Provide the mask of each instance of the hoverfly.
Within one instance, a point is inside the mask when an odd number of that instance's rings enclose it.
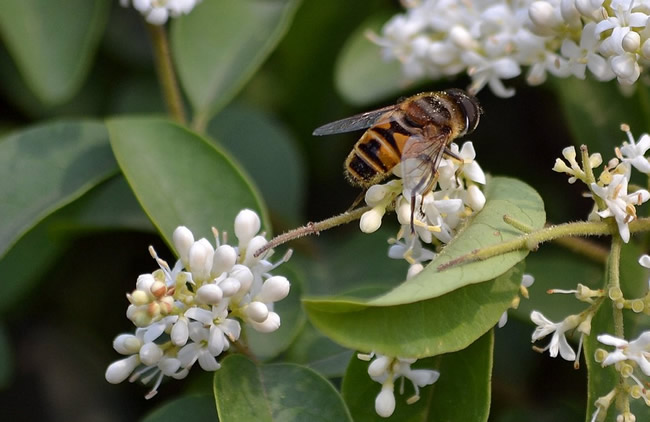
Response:
[[[326,124],[316,129],[312,134],[318,136],[367,129],[357,142],[345,161],[345,172],[350,183],[366,189],[388,177],[395,166],[400,162],[405,195],[410,197],[411,213],[411,231],[414,232],[414,219],[416,196],[427,194],[436,184],[438,167],[444,155],[463,161],[447,147],[452,141],[474,131],[478,125],[482,109],[476,98],[459,89],[450,89],[442,91],[421,93],[407,98],[394,105],[371,111]]]

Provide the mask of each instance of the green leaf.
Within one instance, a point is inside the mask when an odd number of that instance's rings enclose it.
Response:
[[[413,365],[412,369],[434,369],[440,371],[440,378],[434,384],[420,389],[420,399],[413,404],[407,406],[406,401],[414,392],[411,381],[405,379],[405,391],[403,395],[399,394],[400,381],[396,381],[396,410],[390,418],[381,418],[374,411],[374,401],[381,388],[380,384],[372,381],[367,372],[368,363],[354,357],[351,361],[342,384],[342,395],[356,421],[395,421],[414,422],[434,420],[439,421],[469,421],[478,422],[487,420],[490,407],[492,363],[494,339],[493,329],[466,348],[461,351],[419,361]]]
[[[237,104],[228,107],[217,115],[210,123],[208,133],[218,139],[222,144],[247,170],[260,189],[270,210],[283,219],[295,222],[302,221],[302,207],[304,206],[306,173],[303,162],[304,160],[297,148],[297,142],[282,123],[258,109]]]
[[[191,395],[175,399],[167,403],[153,411],[144,417],[140,422],[178,422],[184,420],[190,420],[193,422],[213,422],[218,421],[214,398],[208,395]]]
[[[109,146],[106,130],[103,124],[89,121],[62,121],[40,125],[13,133],[0,139],[0,195],[3,199],[0,203],[0,258],[23,235],[45,217],[83,194],[116,171],[116,164]]]
[[[72,231],[87,232],[91,230],[133,230],[145,232],[152,232],[156,230],[140,206],[128,184],[122,175],[117,175],[100,184],[80,198],[54,215],[51,231]]]
[[[214,389],[220,420],[224,422],[239,421],[281,421],[285,422],[300,421],[333,421],[342,422],[352,420],[339,394],[328,381],[309,369],[291,364],[257,365],[242,355],[231,355],[222,360],[222,368],[215,372]]]
[[[650,90],[642,84],[638,85],[631,97],[623,94],[617,81],[605,82],[600,82],[589,79],[581,80],[574,78],[555,78],[552,83],[562,106],[568,125],[573,133],[576,145],[586,144],[595,152],[601,152],[605,158],[611,156],[615,146],[625,139],[625,135],[621,133],[620,128],[621,123],[629,124],[633,133],[639,135],[644,132],[650,132],[650,121],[647,117],[650,113]]]
[[[466,254],[476,249],[509,240],[522,234],[503,221],[503,216],[508,215],[534,229],[543,227],[545,217],[542,201],[534,190],[522,182],[505,178],[491,178],[486,189],[487,204],[419,275],[404,282],[383,296],[370,300],[347,298],[325,299],[305,299],[303,303],[313,324],[335,341],[349,348],[366,351],[375,351],[393,356],[423,357],[459,350],[465,347],[490,329],[509,306],[521,280],[523,266],[509,270],[527,255],[527,250],[515,251],[483,261],[464,264],[442,271],[438,270],[439,265]],[[479,284],[495,279],[483,287]],[[434,327],[428,320],[436,320]]]
[[[211,227],[216,227],[221,231],[233,233],[234,218],[241,209],[250,208],[260,213],[262,220],[267,221],[266,214],[257,194],[249,182],[229,159],[210,142],[178,125],[161,118],[115,118],[107,121],[111,144],[120,167],[141,205],[170,246],[173,230],[180,225],[187,226],[197,239],[201,237],[212,239]]]
[[[222,0],[202,2],[188,15],[172,22],[171,42],[180,81],[193,107],[198,119],[205,122],[222,107],[229,102],[259,67],[275,47],[286,31],[299,4],[298,0]]]
[[[289,295],[282,300],[274,304],[274,311],[280,315],[281,319],[281,325],[279,329],[271,333],[260,333],[245,326],[246,332],[246,340],[249,347],[258,358],[266,360],[273,358],[288,348],[298,335],[305,323],[306,317],[302,310],[300,301],[302,288],[302,284],[300,279],[296,272],[290,270],[290,263],[285,263],[279,269],[274,271],[274,275],[285,275],[291,283],[291,287]]]
[[[421,358],[460,350],[466,347],[494,326],[504,311],[508,309],[517,293],[523,272],[523,263],[513,267],[504,274],[491,281],[466,286],[439,297],[407,304],[388,306],[378,306],[356,300],[334,299],[304,299],[303,303],[311,322],[320,330],[336,342],[346,347],[367,352],[372,351],[391,356]]]
[[[395,59],[388,61],[381,58],[381,47],[372,42],[368,37],[369,32],[379,33],[382,26],[390,16],[383,13],[379,15],[372,16],[362,23],[359,27],[349,38],[343,47],[337,60],[335,72],[335,82],[338,93],[348,102],[355,105],[367,105],[400,92],[404,90],[410,83],[402,74],[402,67],[400,62]]]
[[[89,70],[94,53],[102,34],[110,4],[108,0],[89,1],[85,0],[0,0],[0,33],[28,85],[43,102],[51,104],[60,103],[70,98],[81,86]]]
[[[487,201],[485,206],[469,223],[436,257],[422,272],[415,277],[402,283],[390,292],[370,302],[373,306],[384,306],[409,303],[416,301],[437,297],[463,286],[493,279],[506,271],[528,255],[529,250],[519,250],[494,257],[487,260],[460,265],[443,271],[438,270],[439,266],[454,259],[465,255],[475,250],[507,241],[523,234],[503,221],[503,217],[507,215],[534,229],[542,228],[545,223],[545,214],[542,200],[535,190],[526,184],[515,179],[499,177],[489,179],[485,192]]]

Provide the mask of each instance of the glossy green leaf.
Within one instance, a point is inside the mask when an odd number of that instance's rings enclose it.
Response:
[[[153,232],[155,229],[141,207],[127,183],[122,175],[117,175],[98,185],[78,200],[63,209],[54,215],[51,231],[63,231],[118,230],[133,230],[147,232]]]
[[[250,183],[230,160],[210,142],[178,125],[161,118],[141,118],[111,118],[107,123],[112,147],[118,162],[127,180],[146,213],[170,245],[173,231],[179,225],[187,226],[197,239],[201,237],[213,239],[211,226],[233,234],[234,218],[242,208],[255,209],[266,223],[266,214],[257,194]]]
[[[193,422],[213,422],[218,421],[217,413],[214,398],[208,395],[183,396],[166,403],[153,411],[144,417],[140,422],[177,422],[185,420],[190,420]]]
[[[465,349],[457,352],[418,361],[411,368],[416,369],[434,369],[440,372],[440,377],[434,384],[420,389],[420,400],[408,406],[405,401],[414,394],[412,383],[406,378],[404,395],[399,393],[401,381],[396,381],[396,409],[390,418],[381,418],[375,413],[374,406],[375,398],[381,389],[381,385],[371,380],[367,372],[369,364],[354,357],[351,361],[342,384],[342,394],[355,421],[400,421],[409,422],[432,421],[466,421],[479,422],[488,420],[490,406],[492,363],[494,339],[493,331],[491,330]]]
[[[260,333],[245,326],[246,332],[245,338],[249,347],[256,357],[266,360],[273,358],[288,348],[298,335],[305,323],[306,317],[302,309],[300,300],[302,293],[302,284],[301,280],[295,271],[290,270],[290,263],[286,263],[273,272],[273,275],[285,275],[291,283],[291,287],[289,295],[281,301],[274,303],[274,311],[280,315],[281,319],[281,325],[279,329],[271,333]]]
[[[369,33],[379,33],[382,26],[388,20],[389,16],[384,13],[371,17],[362,23],[359,27],[349,38],[341,51],[336,64],[335,81],[338,93],[347,101],[355,105],[365,105],[373,103],[386,97],[392,96],[402,91],[409,85],[409,81],[403,76],[401,63],[397,60],[386,61],[382,57],[381,47],[371,41],[368,37]]]
[[[103,124],[89,121],[62,121],[41,125],[9,134],[0,140],[0,199],[0,216],[0,256],[4,255],[17,240],[40,221],[57,209],[79,197],[103,180],[116,172],[116,164],[108,142],[107,132]]]
[[[650,131],[650,121],[647,117],[650,113],[650,91],[647,86],[639,84],[631,96],[624,95],[621,91],[619,84],[615,81],[605,83],[592,80],[581,80],[574,78],[562,79],[558,78],[553,80],[553,86],[563,108],[567,123],[573,133],[576,145],[587,144],[595,152],[602,152],[604,160],[613,155],[615,146],[620,144],[627,138],[620,130],[620,124],[625,123],[630,125],[632,132],[638,136],[642,133]]]
[[[217,115],[209,124],[208,133],[220,141],[224,148],[228,150],[246,169],[259,187],[271,212],[281,219],[296,224],[303,223],[302,213],[305,197],[306,173],[303,162],[303,158],[297,148],[297,142],[281,122],[257,109],[238,104],[229,106]]]
[[[229,102],[259,67],[274,48],[287,30],[299,2],[298,0],[222,0],[202,2],[188,15],[174,21],[172,25],[171,39],[176,66],[181,84],[200,120],[207,122],[208,118]]]
[[[223,360],[221,369],[215,372],[214,389],[219,416],[222,422],[241,421],[281,421],[285,422],[300,421],[335,421],[339,422],[352,421],[340,395],[328,381],[309,369],[294,364],[285,364],[257,365],[242,355],[231,355]]]
[[[401,305],[385,306],[377,306],[357,300],[333,299],[304,299],[303,303],[311,322],[326,335],[345,347],[366,352],[374,351],[385,355],[418,358],[438,355],[463,349],[492,328],[496,324],[503,312],[507,310],[518,291],[523,271],[523,263],[513,267],[502,275],[491,281],[471,285],[458,289],[439,297]]]
[[[106,21],[110,2],[106,0],[89,1],[85,0],[0,0],[0,33],[28,85],[43,102],[53,104],[63,102],[72,96],[81,86],[89,69]]]
[[[522,235],[520,231],[503,221],[503,217],[507,215],[534,229],[542,228],[545,223],[545,215],[543,201],[534,189],[519,180],[499,177],[489,179],[485,194],[487,201],[484,207],[469,223],[436,257],[422,272],[415,277],[402,283],[390,292],[370,302],[373,306],[384,306],[407,303],[437,297],[460,287],[493,279],[506,271],[528,255],[528,250],[520,250],[497,256],[487,260],[460,265],[441,271],[437,268],[443,264],[478,249],[504,242]]]

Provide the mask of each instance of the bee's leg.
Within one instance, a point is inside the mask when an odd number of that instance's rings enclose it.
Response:
[[[411,210],[410,219],[410,225],[411,235],[415,235],[414,224],[415,205],[416,199],[416,195],[412,193],[411,196],[410,206]]]
[[[368,189],[367,188],[363,188],[363,189],[350,206],[346,211],[347,212],[349,212],[356,208],[357,205],[362,202]]]
[[[452,151],[447,147],[445,147],[444,152],[444,154],[457,160],[461,162],[465,161],[462,158]]]

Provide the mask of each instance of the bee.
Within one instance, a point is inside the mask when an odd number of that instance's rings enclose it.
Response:
[[[452,141],[474,131],[478,124],[483,111],[476,98],[459,89],[451,89],[442,91],[421,93],[407,98],[396,104],[329,123],[314,130],[313,135],[319,136],[367,129],[357,142],[345,161],[345,173],[351,184],[367,189],[387,178],[396,164],[401,164],[401,172],[404,185],[404,194],[410,197],[411,213],[411,232],[414,231],[414,218],[416,197],[430,192],[437,181],[439,165],[444,155],[463,161],[447,147]]]

